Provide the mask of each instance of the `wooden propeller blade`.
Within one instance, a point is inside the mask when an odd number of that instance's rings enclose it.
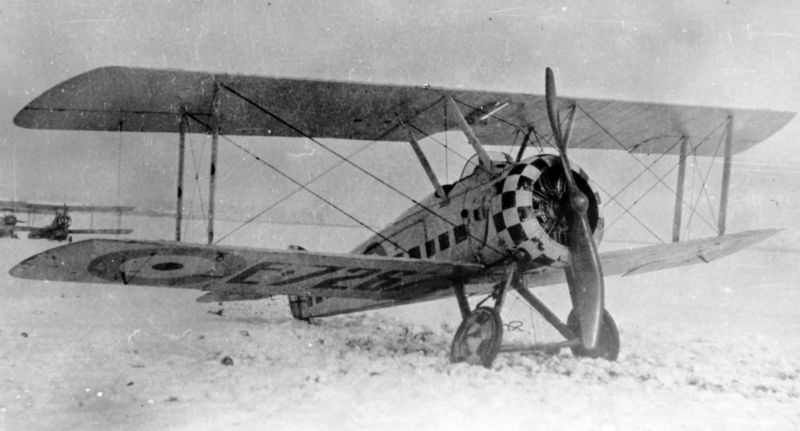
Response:
[[[589,200],[576,184],[567,155],[568,140],[575,111],[570,111],[569,124],[566,136],[562,135],[556,105],[557,99],[553,74],[551,68],[546,68],[546,103],[549,120],[558,149],[569,191],[569,212],[568,216],[569,232],[569,247],[571,264],[566,270],[567,280],[581,327],[582,342],[586,349],[594,349],[597,343],[604,306],[604,283],[599,255],[587,217]]]

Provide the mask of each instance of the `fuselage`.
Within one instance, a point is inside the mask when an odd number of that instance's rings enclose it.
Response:
[[[566,245],[566,219],[559,206],[565,197],[563,184],[557,184],[561,177],[560,159],[553,155],[539,155],[514,163],[495,163],[497,170],[493,173],[478,167],[447,188],[446,196],[430,195],[404,213],[390,225],[355,248],[352,253],[476,263],[491,265],[513,256],[527,260],[530,265],[564,266],[569,259]],[[590,195],[591,207],[589,217],[598,242],[603,219],[599,215],[599,198],[588,185],[588,176],[579,168],[573,167],[585,194]]]
[[[39,229],[35,229],[29,232],[28,237],[31,239],[45,239],[59,241],[64,241],[68,239],[69,235],[69,228],[71,224],[71,217],[65,213],[57,213],[50,225]]]
[[[475,162],[467,166],[459,181],[444,187],[445,195],[431,194],[406,211],[391,224],[356,247],[351,253],[455,262],[479,263],[490,267],[513,257],[527,269],[539,267],[565,267],[569,262],[566,214],[564,210],[568,197],[559,156],[542,154],[514,163],[506,154],[494,161],[494,170],[484,169]],[[393,300],[376,301],[365,299],[306,297],[290,297],[292,314],[299,319],[344,313],[393,305]],[[603,223],[599,210],[599,196],[590,188],[588,176],[577,166],[572,166],[576,182],[589,201],[588,219],[596,242],[600,240]],[[451,287],[443,284],[442,289]]]

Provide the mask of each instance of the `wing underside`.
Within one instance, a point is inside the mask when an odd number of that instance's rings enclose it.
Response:
[[[421,296],[439,289],[448,289],[454,280],[463,279],[483,268],[478,265],[371,256],[194,245],[170,242],[149,242],[91,239],[51,249],[25,260],[10,270],[14,277],[73,282],[106,283],[200,289],[213,293],[216,298],[254,299],[279,294],[305,296],[356,298],[376,300],[399,300]]]
[[[513,145],[530,127],[546,138],[550,134],[543,96],[533,94],[436,88],[425,86],[392,85],[265,77],[199,72],[119,67],[104,67],[84,73],[55,86],[28,104],[14,119],[15,124],[28,128],[51,129],[177,133],[182,116],[186,113],[189,133],[208,133],[215,102],[220,114],[216,120],[222,134],[234,135],[332,138],[375,141],[406,141],[409,133],[400,125],[408,124],[427,136],[455,128],[456,122],[447,110],[446,97],[451,96],[457,101],[465,117],[484,145]],[[790,112],[721,108],[608,100],[567,98],[561,101],[562,106],[577,104],[579,117],[572,134],[571,148],[609,149],[643,153],[679,153],[676,141],[682,137],[688,137],[695,155],[715,155],[716,145],[703,145],[710,135],[720,131],[727,118],[733,117],[732,152],[740,152],[765,139],[782,127],[795,115]]]

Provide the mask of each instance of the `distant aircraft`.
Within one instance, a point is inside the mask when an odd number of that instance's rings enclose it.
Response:
[[[18,236],[16,235],[14,227],[18,225],[18,223],[25,223],[20,220],[13,214],[7,214],[2,216],[2,223],[0,223],[0,238],[8,237],[13,238],[18,238]]]
[[[209,245],[163,242],[94,239],[57,247],[27,259],[10,270],[12,276],[33,279],[191,288],[207,291],[198,302],[249,300],[287,294],[292,315],[299,320],[455,296],[463,318],[451,344],[450,360],[490,366],[498,353],[504,351],[501,312],[508,291],[514,289],[564,337],[565,341],[524,347],[531,351],[570,348],[575,355],[616,359],[620,346],[618,329],[604,303],[604,275],[628,275],[719,259],[776,233],[771,229],[725,234],[725,206],[720,206],[719,236],[601,253],[597,248],[604,226],[598,194],[587,174],[568,159],[568,148],[619,150],[634,154],[680,154],[680,170],[685,168],[686,155],[716,156],[714,145],[703,145],[714,131],[724,130],[723,204],[727,201],[731,155],[758,143],[785,125],[795,113],[588,99],[557,99],[552,71],[546,70],[545,95],[264,77],[118,67],[107,67],[84,73],[52,88],[27,105],[13,121],[26,128],[145,132],[179,132],[182,150],[185,132],[212,134],[212,169],[209,206]],[[293,247],[289,251],[213,245],[213,192],[217,138],[222,135],[305,137],[414,203],[412,207],[383,229],[348,254],[324,253]],[[417,202],[318,138],[409,142],[436,192]],[[454,128],[462,130],[476,154],[467,163],[459,180],[450,185],[440,184],[416,139]],[[573,307],[564,323],[530,291],[531,287],[566,282]],[[263,157],[252,157],[327,203],[334,204]],[[486,151],[485,146],[518,144],[523,137],[517,156]],[[468,296],[486,295],[473,309]],[[353,196],[380,204],[381,196]],[[680,232],[680,212],[676,212],[674,232]],[[180,206],[182,172],[179,168],[178,202]],[[525,150],[539,148],[537,155],[525,157]],[[367,228],[354,214],[339,210]],[[679,172],[679,194],[682,190],[683,174]],[[678,194],[676,210],[685,204]],[[553,146],[555,155],[543,149]]]
[[[29,239],[44,239],[58,241],[72,240],[72,234],[100,234],[115,235],[130,234],[133,229],[71,229],[71,218],[68,211],[93,213],[102,212],[111,212],[120,214],[131,211],[135,208],[131,206],[95,206],[81,205],[73,206],[15,201],[0,201],[0,211],[7,212],[25,212],[29,214],[42,213],[55,213],[54,217],[49,225],[40,227],[24,226],[18,224],[23,222],[14,214],[6,214],[3,218],[3,223],[0,227],[0,237],[8,237],[17,238],[16,232],[27,231]]]

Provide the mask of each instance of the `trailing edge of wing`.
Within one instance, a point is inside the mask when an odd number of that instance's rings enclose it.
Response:
[[[201,289],[215,293],[216,297],[239,297],[252,299],[277,294],[325,297],[360,298],[376,300],[413,298],[441,289],[449,289],[453,280],[462,279],[484,268],[480,265],[403,258],[230,247],[193,245],[173,242],[155,242],[91,239],[54,248],[29,258],[11,269],[10,275],[21,278],[72,282],[105,283]]]
[[[221,114],[217,123],[222,134],[234,135],[298,137],[304,134],[316,137],[361,140],[406,141],[407,133],[396,126],[407,121],[428,134],[439,133],[457,124],[447,118],[443,96],[451,96],[459,102],[465,117],[484,145],[512,145],[520,133],[532,127],[540,131],[548,131],[544,96],[519,93],[450,89],[416,86],[356,83],[303,79],[278,78],[201,72],[120,67],[104,67],[81,74],[51,88],[24,107],[14,119],[15,124],[25,128],[177,133],[183,112],[193,118],[188,123],[190,133],[208,133],[215,93]],[[562,99],[562,105],[577,103],[582,118],[575,123],[571,148],[610,149],[642,153],[678,153],[676,140],[688,136],[695,155],[713,155],[718,149],[706,139],[718,130],[730,115],[734,118],[732,152],[740,152],[765,139],[784,126],[795,114],[790,112],[737,109],[591,99]],[[235,94],[241,94],[265,110],[268,114]]]

